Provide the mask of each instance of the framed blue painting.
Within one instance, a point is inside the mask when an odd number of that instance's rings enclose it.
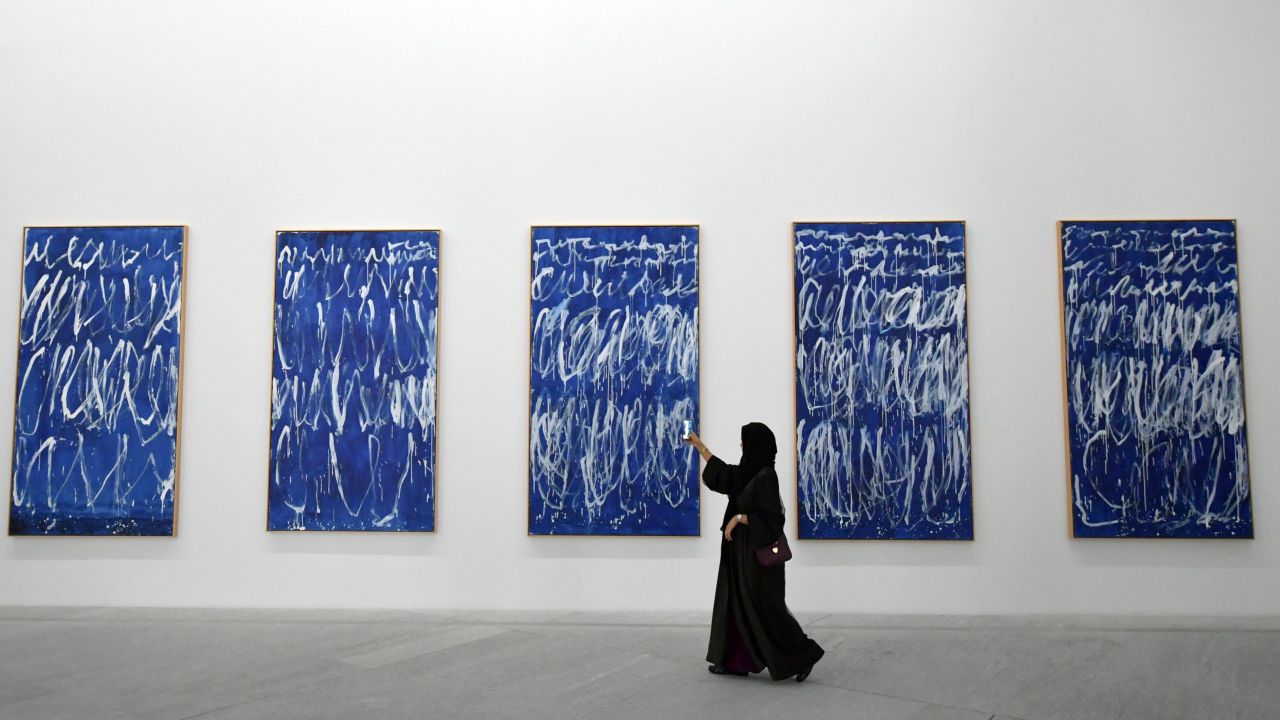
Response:
[[[699,227],[693,226],[532,227],[531,238],[528,530],[531,535],[699,535],[699,465],[697,453],[682,440],[685,421],[697,428],[699,408]]]
[[[276,236],[274,327],[267,527],[273,531],[336,531],[429,532],[435,530],[437,393],[440,232],[436,230],[383,230],[375,231],[280,231]]]
[[[179,468],[184,271],[187,234],[186,226],[106,226],[98,227],[28,227],[24,233],[9,534],[16,535],[167,536],[175,534]]]
[[[1253,530],[1246,432],[1236,228],[1233,220],[1109,221],[1066,221],[1059,224],[1066,414],[1072,535],[1081,538],[1251,538]]]
[[[972,540],[973,532],[970,449],[965,238],[964,222],[855,222],[847,223],[795,223],[793,230],[794,253],[797,482],[800,539]]]

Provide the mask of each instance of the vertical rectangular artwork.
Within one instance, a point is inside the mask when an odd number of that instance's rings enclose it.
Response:
[[[695,226],[609,226],[601,227],[536,227],[532,229],[530,338],[529,533],[537,535],[699,535],[699,466],[697,454],[683,440],[683,422],[690,421],[697,428],[699,407],[699,228]]]
[[[427,532],[435,529],[436,422],[440,231],[432,230],[282,232],[276,234],[274,332],[268,499],[268,530]]]
[[[1245,408],[1235,222],[1228,220],[1181,220],[1173,221],[1073,221],[1060,224],[1067,437],[1073,537],[1250,538],[1253,532],[1245,427]]]
[[[26,228],[24,236],[9,534],[13,535],[172,536],[175,530],[178,466],[185,234],[184,226]]]
[[[972,540],[973,536],[969,418],[965,241],[963,222],[869,222],[865,223],[797,223],[794,228],[795,337],[799,537],[806,539],[875,539]]]

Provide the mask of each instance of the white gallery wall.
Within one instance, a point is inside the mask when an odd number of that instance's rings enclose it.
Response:
[[[526,537],[529,229],[530,224],[700,223],[703,435],[712,449],[736,458],[739,425],[758,419],[780,436],[779,469],[795,538],[791,224],[793,220],[960,219],[967,221],[975,542],[796,541],[788,593],[794,610],[906,613],[1107,613],[1249,615],[1280,614],[1280,323],[1280,125],[1280,4],[1271,2],[777,1],[169,2],[5,1],[0,8],[0,229],[11,262],[0,263],[0,337],[14,338],[23,225],[189,224],[180,490],[177,538],[0,537],[0,604],[455,608],[708,609],[714,588],[723,498],[703,489],[702,538]],[[1060,218],[1238,218],[1250,449],[1256,540],[1069,540],[1055,225]],[[443,234],[437,533],[433,534],[265,533],[274,231],[279,228],[442,228]],[[0,454],[10,456],[12,403],[0,402]],[[13,382],[15,351],[0,352],[0,382]]]

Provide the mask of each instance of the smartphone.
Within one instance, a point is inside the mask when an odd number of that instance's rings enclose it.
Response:
[[[683,437],[687,439],[692,435],[692,422],[689,420],[685,420],[683,423],[683,427],[684,433]]]

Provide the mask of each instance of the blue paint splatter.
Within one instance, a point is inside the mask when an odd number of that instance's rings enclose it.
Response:
[[[529,528],[530,534],[695,535],[699,533],[699,469],[696,453],[682,440],[684,420],[698,423],[698,228],[694,226],[668,227],[535,227],[532,236]]]
[[[962,223],[891,223],[802,223],[795,226],[797,456],[801,538],[844,539],[973,539],[972,523],[964,227]]]
[[[425,531],[434,530],[439,232],[435,231],[378,231],[374,232],[280,232],[277,238],[268,528],[272,530]]]

